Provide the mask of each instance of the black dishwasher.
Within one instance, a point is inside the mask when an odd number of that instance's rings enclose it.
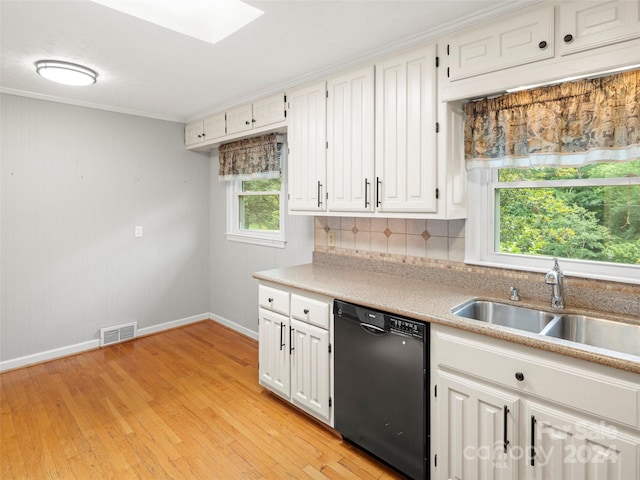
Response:
[[[335,426],[344,439],[362,448],[411,478],[422,480],[428,478],[429,413],[427,390],[429,383],[428,347],[429,343],[429,325],[399,316],[336,300],[334,304],[335,325],[334,352],[335,386]]]

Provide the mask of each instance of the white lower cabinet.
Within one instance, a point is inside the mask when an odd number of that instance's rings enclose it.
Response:
[[[516,472],[516,464],[512,452],[518,438],[519,400],[517,396],[484,384],[443,372],[439,375],[438,386],[438,396],[443,420],[438,437],[442,445],[449,446],[438,456],[438,468],[447,471],[447,479],[514,479]]]
[[[525,435],[528,445],[528,451],[524,452],[527,459],[527,479],[535,480],[552,479],[578,479],[619,480],[640,478],[638,459],[640,444],[640,438],[620,432],[614,425],[608,425],[601,421],[597,423],[553,407],[532,402],[527,403],[524,418],[526,424]]]
[[[325,330],[294,319],[291,323],[292,334],[291,377],[291,398],[294,403],[314,412],[322,418],[328,419],[330,411],[329,404],[330,395],[329,388],[329,332]]]
[[[283,287],[269,286],[261,284],[259,288],[260,307],[259,312],[259,383],[292,403],[309,414],[333,427],[332,393],[333,389],[332,373],[333,359],[331,352],[332,334],[332,318],[331,309],[332,299]]]
[[[260,308],[259,313],[259,372],[261,384],[282,395],[290,396],[290,365],[289,342],[288,338],[290,321],[289,317]]]
[[[640,375],[495,339],[432,324],[431,333],[431,353],[433,390],[432,421],[432,478],[443,480],[513,479],[540,480],[623,480],[640,478]]]

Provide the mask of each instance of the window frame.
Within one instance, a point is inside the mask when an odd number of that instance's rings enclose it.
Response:
[[[508,186],[516,188],[578,186],[619,185],[638,184],[640,180],[627,178],[559,180],[528,182],[498,182],[498,171],[494,169],[474,169],[468,172],[468,212],[465,247],[465,263],[493,267],[540,272],[547,272],[553,265],[552,258],[529,255],[502,253],[494,252],[496,223],[499,206],[495,203],[496,189]],[[640,284],[640,266],[613,263],[559,258],[560,263],[565,275],[626,283]]]
[[[280,227],[278,232],[271,232],[252,230],[240,229],[239,225],[240,203],[239,198],[244,195],[256,195],[256,192],[243,192],[242,187],[242,182],[248,180],[236,180],[227,182],[227,225],[226,238],[230,241],[276,248],[285,248],[286,244],[286,210],[285,206],[286,192],[285,162],[286,158],[286,145],[282,145],[282,165],[281,186],[279,193],[279,212]]]

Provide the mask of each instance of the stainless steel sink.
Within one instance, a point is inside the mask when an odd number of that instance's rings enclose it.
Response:
[[[626,323],[581,315],[565,314],[559,316],[540,333],[544,335],[624,353],[640,356],[640,325]]]
[[[465,303],[453,308],[451,311],[455,315],[488,323],[523,330],[534,333],[540,333],[557,315],[547,312],[528,308],[488,301],[476,300]]]
[[[640,324],[634,324],[577,314],[564,314],[557,312],[553,313],[514,305],[482,300],[472,300],[452,308],[451,312],[455,315],[492,324],[518,329],[546,336],[586,345],[594,346],[617,352],[640,356]]]

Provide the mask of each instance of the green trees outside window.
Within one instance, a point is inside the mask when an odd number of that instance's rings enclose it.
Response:
[[[564,258],[640,265],[640,161],[622,163],[606,163],[589,165],[578,168],[553,168],[505,169],[500,171],[496,202],[499,207],[499,223],[497,227],[496,252],[551,256]],[[602,179],[618,179],[613,186]]]
[[[239,228],[243,230],[262,231],[277,232],[280,228],[280,202],[281,178],[245,181],[242,182],[242,191],[239,195]]]

